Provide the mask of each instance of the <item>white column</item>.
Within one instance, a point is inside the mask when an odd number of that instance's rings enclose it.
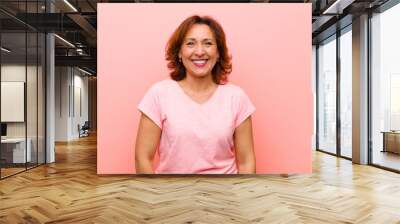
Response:
[[[54,144],[55,124],[55,69],[54,71],[55,65],[55,50],[54,35],[50,33],[46,37],[46,59],[47,63],[46,72],[46,86],[47,84],[46,101],[47,105],[46,112],[47,117],[46,118],[46,163],[51,163],[55,161],[55,148]]]
[[[46,97],[46,163],[50,163],[55,162],[55,147],[54,143],[55,127],[55,45],[54,34],[50,33],[46,35]],[[54,6],[50,1],[46,1],[47,12],[54,12]]]
[[[352,53],[353,51],[352,60],[353,65],[352,68],[353,72],[352,83],[352,93],[353,97],[352,102],[352,162],[359,164],[368,164],[368,38],[368,15],[364,14],[357,18],[353,19],[352,30]]]

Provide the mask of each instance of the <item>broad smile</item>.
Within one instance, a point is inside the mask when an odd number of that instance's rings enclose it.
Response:
[[[194,59],[192,60],[191,60],[195,66],[200,68],[204,67],[207,63],[208,59]]]

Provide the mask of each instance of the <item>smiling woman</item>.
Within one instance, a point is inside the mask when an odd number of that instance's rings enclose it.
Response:
[[[228,53],[228,49],[226,45],[226,39],[225,34],[220,24],[213,19],[209,17],[192,16],[183,21],[173,34],[168,42],[166,52],[166,60],[169,62],[168,67],[171,71],[170,75],[173,80],[178,81],[182,80],[186,77],[187,69],[190,69],[190,59],[194,60],[199,59],[209,59],[208,63],[208,67],[203,69],[204,71],[211,72],[213,80],[216,84],[227,81],[227,75],[232,71],[231,58]]]
[[[219,174],[255,173],[255,158],[254,154],[251,116],[255,108],[247,96],[241,88],[228,82],[227,77],[232,69],[231,61],[226,44],[225,34],[220,24],[212,18],[194,15],[184,20],[175,31],[168,42],[166,50],[166,57],[172,80],[163,80],[153,85],[144,96],[138,107],[142,113],[137,136],[135,149],[136,173],[185,174],[196,174],[200,173]],[[153,171],[153,160],[158,147],[160,160]]]

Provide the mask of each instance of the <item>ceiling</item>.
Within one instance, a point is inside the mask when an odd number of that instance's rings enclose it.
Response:
[[[254,0],[250,1],[234,0],[203,0],[179,1],[157,0],[152,1],[148,0],[47,0],[48,4],[46,9],[46,0],[27,1],[13,0],[0,0],[0,19],[1,29],[3,33],[8,33],[1,38],[8,38],[7,42],[14,42],[13,47],[24,46],[25,40],[22,36],[26,28],[31,31],[48,32],[55,32],[60,38],[55,38],[56,48],[56,65],[80,66],[86,68],[91,71],[96,72],[97,42],[97,3],[121,3],[154,2],[158,3],[175,2],[244,2],[262,3],[266,2],[271,3],[312,3],[312,27],[313,43],[316,43],[336,32],[337,28],[344,27],[351,23],[352,17],[357,15],[367,10],[371,10],[385,3],[388,0]],[[32,51],[31,47],[35,47],[34,43],[28,45],[28,52]],[[67,40],[70,44],[67,43],[61,39]]]

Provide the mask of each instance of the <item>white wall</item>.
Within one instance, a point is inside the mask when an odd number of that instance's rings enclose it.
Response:
[[[69,96],[68,96],[70,80],[69,68],[65,67],[56,67],[55,70],[55,141],[68,141],[68,133],[69,125],[68,127],[69,107]]]
[[[56,122],[55,141],[67,141],[79,138],[78,128],[78,124],[83,125],[88,119],[88,77],[75,68],[69,67],[56,67],[56,76],[55,107],[55,118]]]
[[[78,73],[78,76],[76,73],[77,70],[75,70],[74,81],[74,91],[75,89],[74,95],[75,93],[74,100],[75,100],[74,105],[74,109],[75,113],[73,113],[74,117],[74,119],[72,119],[72,135],[76,137],[78,137],[79,133],[77,128],[78,124],[83,125],[85,121],[88,121],[88,77],[86,76],[84,77],[80,75],[83,73]],[[80,109],[81,111],[78,110]]]
[[[11,64],[7,65],[2,65],[1,68],[1,81],[18,81],[25,82],[26,69],[25,65]],[[7,123],[7,137],[25,137],[25,123],[23,122],[10,122],[12,123]],[[32,67],[28,67],[28,71],[32,69]],[[2,108],[3,111],[6,108]],[[27,73],[30,74],[30,72]]]
[[[11,64],[1,65],[1,81],[11,81],[26,82],[25,78],[27,70],[27,77],[29,82],[29,86],[36,86],[36,80],[32,77],[35,76],[36,78],[36,66],[29,66],[25,67],[25,65]],[[27,118],[29,123],[28,126],[28,138],[31,133],[35,133],[36,137],[36,124],[37,117],[36,113],[32,113],[32,111],[36,111],[37,104],[36,99],[36,88],[27,88],[27,111]],[[25,122],[7,122],[7,137],[25,137]],[[7,108],[2,108],[3,111]],[[33,121],[35,124],[31,124]]]

